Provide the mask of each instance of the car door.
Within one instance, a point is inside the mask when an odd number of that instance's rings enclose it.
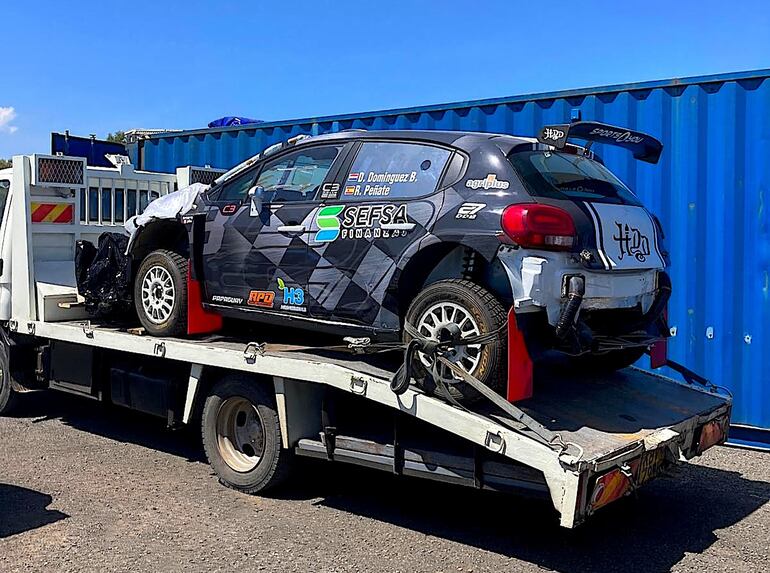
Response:
[[[391,141],[362,141],[354,152],[355,156],[340,176],[338,196],[327,199],[316,211],[309,240],[310,254],[318,257],[318,263],[309,278],[310,310],[313,316],[391,329],[398,328],[398,317],[383,310],[386,289],[402,256],[431,230],[441,204],[441,193],[436,193],[443,171],[452,152],[443,147],[415,142]]]
[[[236,307],[243,311],[265,311],[284,312],[302,316],[307,314],[306,287],[313,264],[307,247],[310,217],[317,204],[315,198],[342,152],[343,144],[328,144],[292,150],[265,161],[250,173],[246,173],[225,184],[212,205],[212,211],[207,218],[207,240],[204,247],[203,260],[207,299],[213,305]],[[258,193],[252,196],[248,191],[258,189]]]

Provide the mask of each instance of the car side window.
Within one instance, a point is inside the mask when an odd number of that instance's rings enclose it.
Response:
[[[324,145],[295,151],[266,164],[260,172],[255,184],[264,188],[264,201],[277,203],[312,200],[326,177],[332,165],[342,149],[343,145]]]
[[[251,169],[230,181],[225,183],[220,192],[216,195],[215,200],[225,202],[240,202],[244,200],[253,183],[255,175],[255,171]]]
[[[381,200],[385,198],[396,198],[405,199],[427,195],[435,191],[444,168],[451,154],[448,150],[433,146],[414,143],[374,142],[364,142],[361,147],[352,165],[340,198],[344,200]]]

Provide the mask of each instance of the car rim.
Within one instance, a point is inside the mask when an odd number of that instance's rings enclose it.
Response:
[[[420,334],[432,340],[443,340],[447,335],[447,328],[454,323],[459,327],[462,338],[478,335],[481,333],[477,322],[468,310],[459,304],[451,302],[441,302],[429,307],[419,318],[417,322],[417,329]],[[453,348],[446,357],[452,362],[470,374],[474,373],[481,361],[482,347],[481,343]],[[451,382],[461,379],[443,364],[438,364],[438,372],[442,379]],[[420,361],[427,367],[432,368],[434,362],[422,353],[418,353]]]
[[[153,324],[161,324],[167,321],[171,316],[175,301],[175,291],[173,279],[168,270],[161,266],[157,265],[150,268],[143,277],[141,295],[143,308],[146,316]]]
[[[235,471],[241,473],[253,470],[259,463],[263,455],[265,447],[265,440],[262,420],[257,408],[248,400],[242,397],[232,397],[225,400],[219,409],[216,422],[217,428],[217,446],[220,455],[227,465]]]

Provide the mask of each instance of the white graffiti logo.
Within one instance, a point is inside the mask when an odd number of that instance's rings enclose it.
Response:
[[[546,127],[544,130],[543,138],[547,140],[552,140],[556,141],[561,140],[565,135],[565,131],[554,128]]]
[[[631,134],[628,130],[624,132],[600,128],[595,128],[589,133],[592,135],[598,135],[612,139],[619,143],[625,142],[634,143],[640,143],[643,141],[643,137]]]
[[[504,180],[498,180],[496,174],[489,174],[483,179],[470,179],[466,181],[466,187],[474,190],[482,188],[486,190],[491,189],[499,189],[503,190],[509,188],[509,182]]]

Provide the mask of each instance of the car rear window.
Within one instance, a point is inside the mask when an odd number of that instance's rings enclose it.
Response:
[[[547,151],[518,151],[510,154],[508,158],[526,186],[529,193],[533,196],[567,200],[585,200],[599,202],[640,205],[639,201],[630,189],[602,164],[586,157],[567,153]]]

